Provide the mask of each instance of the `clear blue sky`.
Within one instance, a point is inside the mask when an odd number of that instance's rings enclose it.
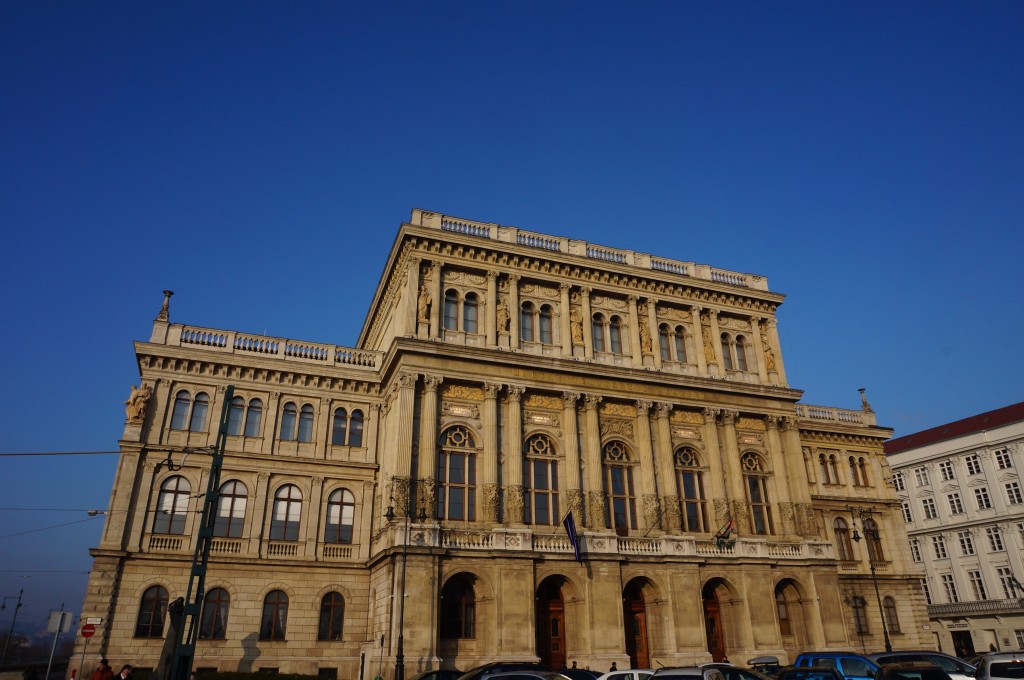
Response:
[[[904,434],[1023,400],[1021,227],[1024,214],[1024,2],[302,2],[57,2],[10,0],[0,4],[0,208],[4,332],[0,337],[2,452],[116,450],[130,385],[138,382],[131,341],[147,338],[165,287],[175,291],[170,315],[175,322],[353,345],[396,229],[414,207],[768,276],[771,288],[788,295],[778,321],[790,384],[804,390],[806,403],[856,408],[864,386],[881,422]],[[42,511],[37,508],[106,508],[117,457],[0,459],[6,507],[38,510],[0,510],[0,597],[26,589],[25,626],[39,626],[49,608],[80,608],[86,576],[49,570],[87,571],[100,520],[10,538],[8,534],[86,518],[83,512]]]

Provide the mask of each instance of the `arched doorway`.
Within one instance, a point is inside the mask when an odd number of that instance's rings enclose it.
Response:
[[[719,579],[714,579],[706,583],[702,591],[702,596],[707,648],[714,662],[720,662],[726,660],[726,643],[718,593],[721,588],[724,592],[724,583]]]
[[[554,669],[566,668],[566,646],[565,607],[562,592],[564,581],[561,577],[549,577],[542,582],[537,591],[536,600],[536,622],[537,652],[541,662]]]
[[[630,658],[631,668],[650,668],[650,660],[646,608],[643,590],[645,583],[639,579],[635,579],[626,586],[623,596],[623,616],[626,651]]]

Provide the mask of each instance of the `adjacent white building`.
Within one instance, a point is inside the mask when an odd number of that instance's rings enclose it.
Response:
[[[1019,579],[1024,579],[1024,490],[1019,472],[1024,464],[1024,402],[891,440],[884,445],[909,537],[912,560],[920,566],[930,620],[929,628],[941,650],[962,655],[993,650],[1024,649],[1024,592]]]

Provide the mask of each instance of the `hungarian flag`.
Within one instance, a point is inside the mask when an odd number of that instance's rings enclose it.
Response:
[[[574,550],[575,558],[577,562],[582,562],[579,540],[573,516],[571,509],[564,519],[562,523],[566,531],[568,539]]]
[[[722,540],[726,539],[731,535],[734,525],[734,519],[730,517],[727,523],[715,534],[714,538],[717,540]]]

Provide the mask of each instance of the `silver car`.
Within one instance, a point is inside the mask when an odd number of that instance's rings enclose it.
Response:
[[[946,672],[954,680],[975,680],[975,667],[956,657],[939,652],[931,651],[892,651],[872,654],[868,657],[880,665],[886,664],[924,661],[933,663]]]
[[[977,680],[1024,680],[1024,650],[1015,652],[997,652],[985,654],[978,663],[976,676]]]
[[[686,667],[671,667],[658,669],[651,678],[651,680],[726,680],[725,676],[722,671],[718,668],[704,666],[690,666]]]

